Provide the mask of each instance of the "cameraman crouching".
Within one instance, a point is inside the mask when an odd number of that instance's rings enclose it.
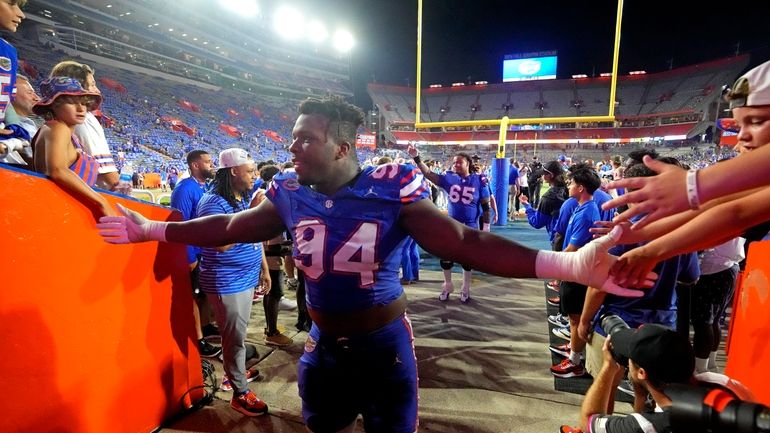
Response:
[[[603,365],[586,395],[581,410],[581,427],[585,432],[598,433],[641,433],[670,432],[669,412],[672,402],[665,392],[668,385],[675,383],[689,383],[692,379],[694,367],[694,354],[688,341],[671,329],[655,324],[646,324],[635,330],[627,328],[618,330],[609,335],[603,345]],[[627,362],[629,380],[633,382],[635,394],[634,408],[635,413],[625,416],[607,415],[609,403],[614,399],[616,381],[623,373]],[[644,403],[648,392],[658,406],[654,412],[646,411]]]

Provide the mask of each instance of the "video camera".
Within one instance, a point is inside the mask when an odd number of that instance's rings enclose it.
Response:
[[[666,386],[665,393],[673,401],[670,413],[670,421],[673,432],[733,433],[764,432],[770,433],[770,407],[753,402],[754,398],[750,391],[739,382],[723,375],[713,373],[697,374],[698,385],[689,385],[673,383]],[[600,320],[602,329],[609,335],[630,327],[619,316],[612,314],[603,314]],[[628,367],[628,358],[618,353],[611,347],[611,355],[621,365]]]
[[[628,329],[630,328],[624,320],[615,314],[606,313],[601,316],[600,320],[601,328],[605,331],[606,335],[610,336],[616,332],[623,329]],[[628,358],[618,353],[610,346],[610,351],[614,360],[620,365],[628,369]]]
[[[670,412],[670,421],[673,432],[735,433],[764,432],[770,432],[770,408],[761,404],[743,400],[729,389],[701,382],[700,386],[693,386],[678,384],[669,385],[665,391],[672,401],[672,406]]]

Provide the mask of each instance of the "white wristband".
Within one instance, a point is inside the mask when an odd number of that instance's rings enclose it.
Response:
[[[489,223],[483,223],[482,226],[482,231],[490,232],[491,228]]]
[[[690,209],[697,210],[700,206],[700,200],[698,194],[697,169],[690,169],[687,173],[686,178],[686,182],[687,198]]]

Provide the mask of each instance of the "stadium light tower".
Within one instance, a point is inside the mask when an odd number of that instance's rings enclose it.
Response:
[[[355,44],[353,36],[349,31],[342,29],[335,31],[333,39],[334,48],[343,53],[349,53]]]
[[[305,23],[302,15],[300,11],[292,7],[284,6],[276,10],[274,17],[274,29],[283,38],[291,40],[296,40],[302,36]]]
[[[323,43],[327,39],[329,35],[327,30],[323,23],[317,20],[309,22],[307,29],[307,36],[312,43],[317,44]]]
[[[247,18],[256,16],[258,14],[259,10],[256,0],[220,0],[220,4],[226,9],[239,15]]]

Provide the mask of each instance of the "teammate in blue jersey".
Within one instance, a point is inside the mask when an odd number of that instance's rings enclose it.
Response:
[[[632,294],[608,281],[607,272],[616,259],[605,252],[622,233],[618,231],[588,244],[578,252],[569,254],[533,250],[487,232],[475,230],[441,213],[429,199],[429,190],[421,172],[412,165],[391,164],[363,169],[359,165],[354,144],[357,128],[363,124],[364,112],[338,98],[304,100],[300,105],[290,148],[297,174],[277,175],[265,201],[253,209],[180,222],[150,221],[120,205],[121,217],[102,218],[97,227],[108,243],[124,243],[154,240],[207,246],[266,241],[288,229],[294,240],[294,259],[306,274],[308,311],[314,322],[297,369],[303,416],[310,432],[352,432],[358,415],[363,415],[366,432],[414,432],[417,428],[417,369],[411,326],[406,313],[406,297],[399,280],[399,265],[405,237],[411,236],[426,250],[445,259],[462,263],[481,271],[507,277],[568,279],[619,293]]]
[[[481,218],[483,231],[490,231],[490,196],[489,183],[485,175],[476,173],[476,168],[470,156],[465,153],[457,153],[453,160],[454,171],[448,171],[443,175],[432,172],[422,161],[416,148],[410,145],[407,150],[426,178],[446,191],[448,195],[448,210],[449,216],[461,223],[475,229],[479,229],[479,222]],[[454,290],[451,274],[454,264],[451,260],[440,259],[440,265],[443,271],[444,281],[439,299],[445,302]],[[463,282],[460,299],[463,304],[470,300],[470,291],[472,276],[472,268],[466,264],[462,264],[463,272]]]

